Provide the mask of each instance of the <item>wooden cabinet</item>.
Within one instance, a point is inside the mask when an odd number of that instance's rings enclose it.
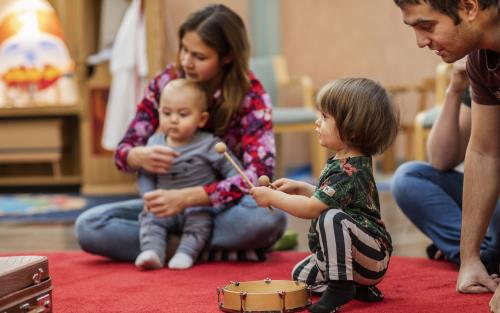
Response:
[[[82,180],[80,167],[79,122],[80,110],[77,104],[61,106],[47,106],[15,108],[0,108],[0,186],[54,185],[79,185]]]

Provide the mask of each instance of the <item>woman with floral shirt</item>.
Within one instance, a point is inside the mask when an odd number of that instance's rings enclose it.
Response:
[[[237,14],[223,5],[210,5],[190,15],[181,26],[178,33],[180,42],[177,62],[168,66],[150,82],[142,101],[138,104],[136,114],[116,151],[115,162],[118,168],[124,171],[134,172],[141,168],[153,173],[167,173],[177,153],[166,146],[145,146],[148,138],[154,134],[159,124],[159,115],[158,111],[160,92],[170,81],[181,77],[198,82],[204,89],[211,100],[209,106],[210,119],[205,129],[221,137],[232,152],[241,162],[245,173],[254,183],[260,175],[272,176],[275,163],[275,149],[271,115],[271,103],[261,84],[248,69],[249,45],[244,23]],[[241,176],[234,176],[208,185],[172,190],[158,189],[145,194],[144,198],[98,206],[81,214],[76,221],[75,229],[78,241],[85,251],[119,260],[133,261],[140,252],[137,216],[144,207],[158,216],[174,216],[189,207],[210,205],[225,209],[214,217],[214,227],[210,244],[210,257],[220,256],[224,259],[240,259],[261,260],[265,258],[263,252],[279,239],[286,226],[286,215],[282,213],[271,214],[266,208],[259,207],[248,194],[249,188]]]

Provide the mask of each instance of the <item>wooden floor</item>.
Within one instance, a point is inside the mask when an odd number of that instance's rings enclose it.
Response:
[[[74,235],[73,228],[73,224],[30,224],[0,223],[0,253],[32,252],[41,251],[47,251],[78,250],[79,248]],[[392,237],[394,246],[394,255],[407,256],[425,256],[425,248],[431,241],[422,235],[409,221],[402,213],[395,203],[389,191],[382,191],[380,195],[382,215]],[[299,237],[299,243],[298,250],[303,251],[308,251],[307,244],[307,231],[311,222],[290,216],[289,219],[288,228],[298,231]]]

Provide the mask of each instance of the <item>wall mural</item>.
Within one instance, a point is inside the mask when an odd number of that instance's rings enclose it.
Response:
[[[64,42],[63,32],[56,13],[46,0],[2,0],[0,4],[0,107],[13,107],[49,105],[63,105],[74,104],[77,98],[77,89],[74,74],[74,63]]]

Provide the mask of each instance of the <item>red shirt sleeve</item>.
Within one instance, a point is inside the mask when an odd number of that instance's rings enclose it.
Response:
[[[251,75],[251,87],[242,105],[242,111],[234,116],[226,132],[222,137],[229,149],[240,159],[244,172],[254,185],[260,175],[266,175],[272,178],[275,165],[275,142],[272,121],[272,107],[270,98],[265,92],[260,82]],[[236,200],[242,197],[250,188],[240,175],[227,178],[227,179],[204,186],[204,188],[212,202],[216,206]]]
[[[146,89],[144,97],[139,103],[134,117],[130,123],[126,132],[123,138],[118,145],[115,155],[115,163],[118,168],[123,171],[134,171],[127,165],[127,159],[130,149],[137,146],[144,146],[149,138],[156,130],[159,124],[158,111],[160,95],[164,86],[171,80],[179,77],[179,74],[172,63],[162,72],[153,78]]]

